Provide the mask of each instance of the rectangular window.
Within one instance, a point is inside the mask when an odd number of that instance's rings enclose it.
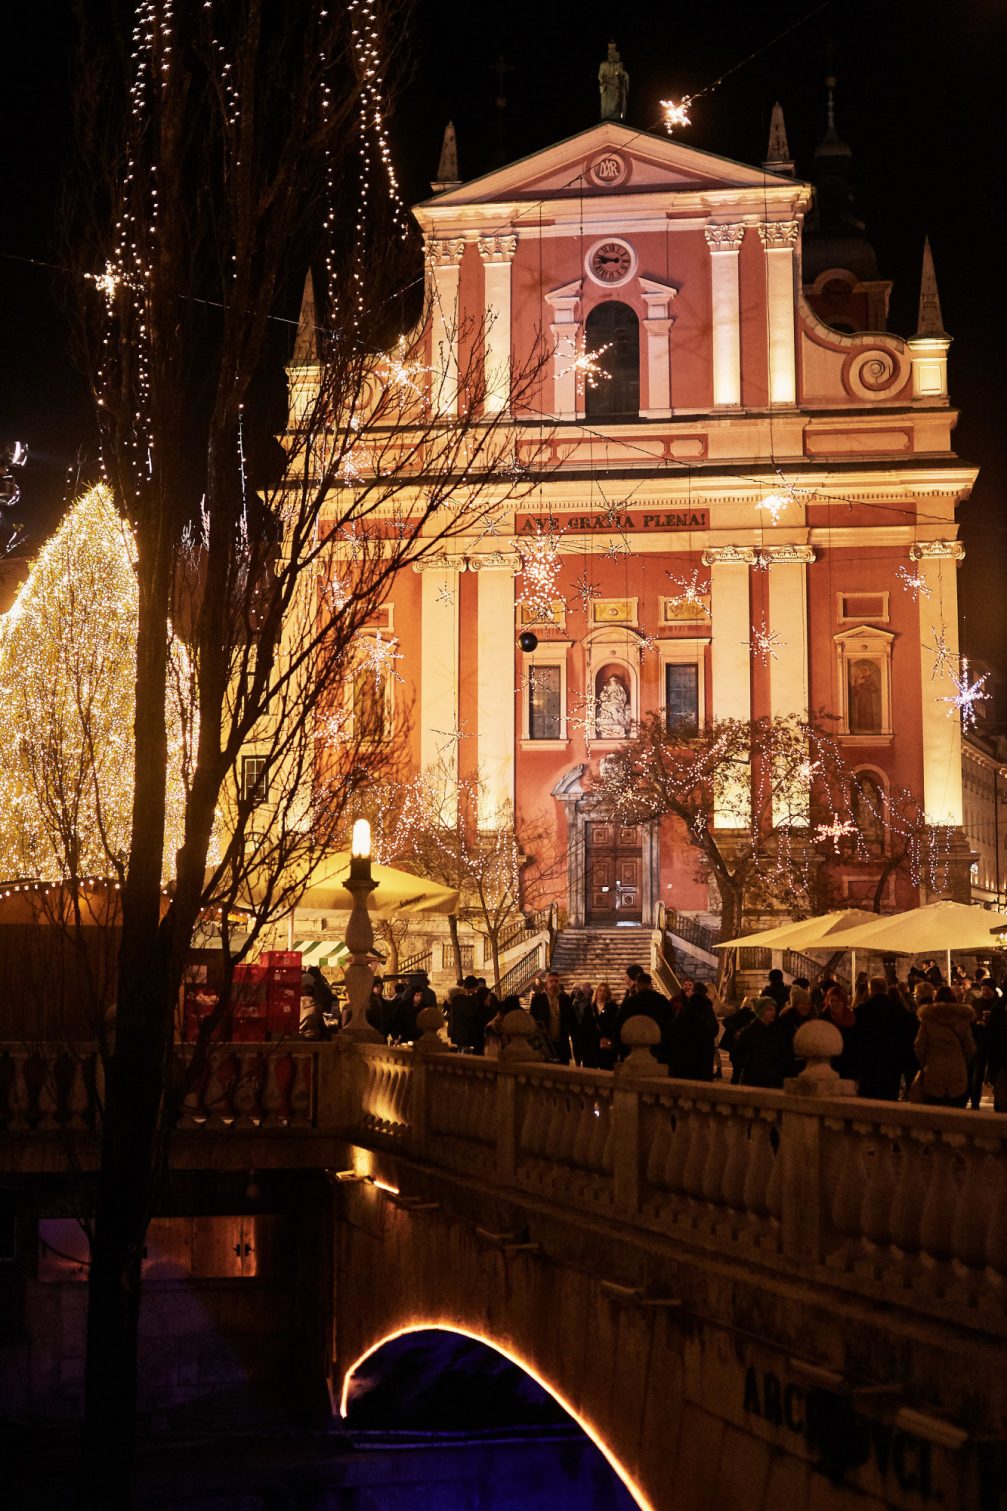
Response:
[[[533,665],[529,669],[529,702],[528,707],[529,727],[529,738],[533,740],[559,740],[561,736],[562,710],[561,700],[562,690],[561,666]]]
[[[667,729],[695,734],[699,721],[699,666],[695,663],[667,663],[665,669],[665,700]]]
[[[886,591],[875,593],[839,593],[839,622],[889,622],[889,595]]]
[[[257,755],[246,755],[242,757],[241,772],[241,795],[244,800],[257,804],[268,800],[269,792],[267,757]]]

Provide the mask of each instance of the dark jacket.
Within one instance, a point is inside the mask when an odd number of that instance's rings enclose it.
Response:
[[[590,997],[586,998],[582,992],[573,994],[570,1024],[570,1037],[573,1056],[577,1063],[589,1068],[599,1067],[600,1041],[600,1032],[596,1010]]]
[[[760,995],[769,997],[777,1003],[778,1010],[782,1010],[788,1002],[790,989],[783,981],[778,982],[768,982],[762,989]]]
[[[660,1042],[654,1049],[655,1056],[661,1063],[667,1063],[669,1027],[673,1017],[672,1007],[669,999],[651,987],[646,987],[625,996],[619,1010],[618,1022],[620,1041],[620,1057],[625,1058],[629,1048],[622,1043],[622,1031],[626,1023],[635,1016],[647,1016],[657,1024],[661,1034]]]
[[[803,1016],[796,1007],[788,1007],[781,1013],[776,1021],[776,1026],[787,1047],[788,1057],[786,1075],[793,1075],[798,1073],[799,1067],[797,1059],[793,1052],[793,1041],[797,1031],[804,1023],[813,1021],[813,1015],[809,1013]]]
[[[1002,999],[995,999],[988,1004],[984,1028],[984,1045],[987,1077],[992,1084],[1007,1065],[1007,1003]]]
[[[734,1065],[733,1056],[734,1045],[741,1032],[756,1020],[754,1010],[749,1006],[743,1006],[725,1020],[718,1048],[730,1058],[732,1063],[732,1084],[737,1084],[741,1078],[738,1067]]]
[[[788,1039],[779,1019],[768,1025],[756,1019],[738,1034],[732,1052],[732,1063],[739,1083],[744,1086],[782,1088],[784,1079],[789,1072],[792,1055],[792,1040]]]
[[[901,1078],[905,1061],[908,1028],[917,1026],[908,1011],[884,992],[869,997],[855,1009],[856,1030],[855,1045],[855,1074],[858,1081],[858,1096],[884,1100],[898,1100]]]
[[[549,1045],[554,1058],[561,1063],[568,1064],[571,1058],[571,1036],[572,1000],[568,992],[562,991],[558,994],[559,1014],[559,1030],[558,1037],[553,1037],[550,1032],[550,1005],[547,992],[543,991],[534,993],[531,999],[529,1010]]]
[[[666,1037],[668,1062],[671,1075],[679,1078],[704,1081],[713,1080],[714,1051],[717,1032],[715,1015],[711,1024],[711,1009],[707,998],[693,995],[687,998],[680,1010],[670,1021]]]

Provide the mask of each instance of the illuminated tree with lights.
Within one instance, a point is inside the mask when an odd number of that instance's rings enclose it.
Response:
[[[296,900],[292,878],[334,841],[362,775],[379,762],[384,731],[371,731],[350,690],[360,665],[359,641],[403,567],[460,536],[476,540],[527,485],[504,470],[514,445],[508,414],[523,408],[538,372],[516,373],[500,411],[482,408],[484,332],[465,332],[445,424],[442,381],[425,338],[425,311],[405,338],[395,324],[419,267],[397,191],[387,136],[389,51],[407,44],[398,0],[275,7],[262,0],[213,0],[185,9],[167,0],[135,0],[124,34],[122,6],[81,6],[73,182],[81,186],[73,235],[88,297],[82,326],[96,398],[104,476],[132,531],[137,577],[132,808],[123,876],[114,1051],[108,1057],[90,1272],[86,1377],[86,1496],[109,1507],[126,1504],[136,1389],[136,1347],[143,1241],[186,1088],[201,1073],[224,1007],[204,1020],[184,1078],[173,1074],[173,1016],[193,931],[210,910],[221,919],[224,1002],[238,957],[229,919],[251,897],[251,942]],[[169,904],[162,908],[161,884],[169,816],[170,737],[164,711],[173,676],[171,624],[177,625],[190,659],[192,749]],[[292,359],[290,317],[297,259],[320,272],[320,299],[305,301]],[[277,456],[276,378],[289,358],[291,420]],[[218,809],[224,813],[219,857],[207,865]]]
[[[0,618],[0,875],[63,882],[93,877],[121,879],[130,844],[133,797],[133,740],[138,594],[133,538],[114,506],[107,489],[97,485],[78,501],[39,553],[10,610]],[[167,749],[166,818],[161,863],[162,880],[171,877],[175,852],[182,841],[189,737],[188,657],[175,640],[165,710]]]

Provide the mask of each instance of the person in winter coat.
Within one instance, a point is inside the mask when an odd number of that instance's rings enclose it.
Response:
[[[999,1113],[1007,1113],[1007,1004],[1003,997],[996,996],[995,991],[987,1009],[985,1024],[985,1041],[986,1073],[993,1090],[994,1110]]]
[[[776,1001],[769,997],[757,997],[753,1004],[754,1020],[737,1035],[732,1052],[732,1063],[737,1085],[781,1088],[789,1068],[792,1054],[791,1044],[777,1019]]]
[[[793,1040],[798,1029],[813,1016],[811,994],[807,989],[791,986],[788,1004],[780,1015],[778,1020],[779,1032],[786,1044],[789,1057],[786,1075],[796,1075],[800,1067],[793,1053]]]
[[[920,1026],[914,1046],[920,1069],[923,1100],[931,1104],[964,1107],[967,1103],[970,1079],[969,1069],[976,1052],[976,1045],[971,1031],[974,1015],[972,1008],[958,1001],[950,987],[943,986],[937,989],[935,1001],[923,1003],[918,1012]]]
[[[548,1044],[551,1058],[563,1064],[569,1064],[571,1057],[571,1046],[570,1035],[572,1012],[572,999],[566,991],[562,990],[559,973],[549,969],[544,978],[544,990],[535,992],[532,996],[529,1009]]]
[[[666,1048],[667,1062],[672,1077],[692,1080],[709,1081],[713,1079],[715,1046],[719,1028],[714,1012],[704,989],[698,983],[689,995],[685,997],[679,1011],[669,1018],[662,1049]]]
[[[754,1003],[757,999],[752,996],[746,996],[738,1008],[729,1007],[725,1009],[726,1015],[723,1030],[718,1047],[721,1052],[733,1060],[733,1047],[740,1033],[751,1023],[755,1021]],[[738,1084],[739,1076],[737,1068],[732,1071],[732,1084]]]
[[[619,1009],[618,1020],[620,1039],[620,1057],[624,1058],[629,1048],[621,1043],[622,1029],[631,1018],[637,1016],[650,1017],[657,1025],[661,1033],[661,1039],[654,1051],[655,1057],[663,1063],[667,1063],[667,1053],[669,1026],[672,1019],[672,1008],[669,999],[655,989],[649,973],[641,971],[636,975],[632,992],[627,992]]]
[[[570,1020],[570,1039],[573,1058],[577,1065],[589,1068],[599,1068],[600,1038],[597,1019],[593,1003],[594,994],[590,983],[585,983],[572,994],[572,1008]]]
[[[869,995],[855,1010],[856,1029],[855,1040],[856,1076],[858,1083],[858,1095],[867,1098],[898,1101],[906,1053],[907,1026],[913,1026],[913,1020],[902,1002],[891,995],[884,977],[874,976],[868,982]]]
[[[857,1072],[855,1037],[856,1021],[846,993],[843,988],[837,986],[830,989],[825,998],[822,1016],[823,1020],[830,1022],[839,1030],[842,1038],[842,1049],[832,1060],[833,1067],[844,1080],[855,1080]]]
[[[593,1006],[599,1036],[598,1043],[598,1068],[610,1070],[614,1068],[618,1054],[619,1034],[619,1009],[614,1000],[611,988],[607,981],[602,981],[594,991]]]
[[[776,1003],[779,1012],[787,1005],[790,990],[784,981],[782,969],[774,968],[769,970],[767,983],[763,990],[762,995],[771,997]]]

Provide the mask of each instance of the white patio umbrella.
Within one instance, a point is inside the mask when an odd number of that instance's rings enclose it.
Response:
[[[844,947],[833,937],[846,929],[866,922],[875,916],[860,909],[836,911],[799,921],[784,924],[752,934],[720,942],[715,948],[722,949],[737,947],[770,947],[776,949],[791,949],[804,952],[810,949],[831,949]]]
[[[947,901],[939,901],[897,914],[885,915],[843,931],[843,946],[854,950],[863,948],[877,953],[907,955],[945,954],[947,974],[950,980],[950,959],[952,952],[987,951],[992,946],[991,929],[1007,923],[1007,915],[976,906]]]

